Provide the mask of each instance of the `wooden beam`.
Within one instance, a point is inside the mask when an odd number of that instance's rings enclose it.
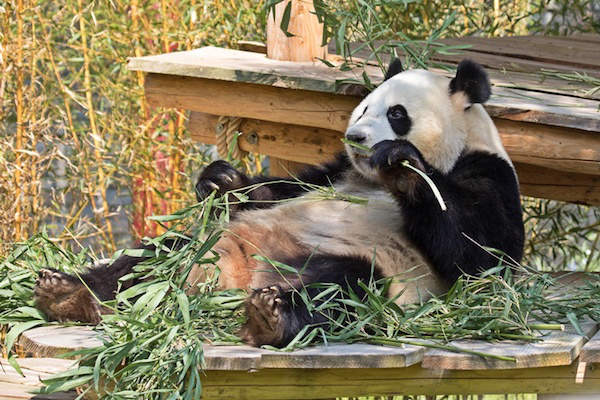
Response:
[[[551,199],[595,206],[600,205],[600,176],[558,171],[543,167],[519,163],[515,163],[516,168],[520,183],[521,193],[528,196]]]
[[[305,126],[318,127],[341,131],[345,131],[351,112],[360,101],[359,97],[347,96],[303,90],[290,90],[272,86],[169,75],[157,74],[148,74],[145,85],[146,96],[149,103],[154,106],[170,107],[203,112],[216,115],[228,115]]]
[[[242,399],[284,399],[349,397],[378,395],[387,396],[405,394],[453,394],[458,393],[481,394],[508,393],[596,393],[600,391],[600,368],[588,368],[583,383],[575,384],[577,364],[566,366],[529,369],[462,371],[454,371],[425,369],[417,365],[405,368],[351,369],[266,369],[251,372],[227,371],[204,371],[203,382],[203,399],[219,399],[224,397]]]
[[[343,150],[343,145],[341,141],[342,132],[326,129],[264,121],[253,119],[244,119],[240,127],[242,134],[238,139],[238,144],[242,150],[261,154],[301,163],[315,165],[330,160],[338,152]],[[216,116],[192,111],[188,126],[193,138],[207,144],[215,144],[215,126],[219,117]]]
[[[574,129],[562,128],[525,122],[518,122],[495,117],[494,121],[500,133],[503,144],[513,161],[525,164],[530,164],[566,172],[596,175],[600,175],[600,135]]]
[[[199,111],[219,115],[228,115],[287,124],[321,128],[343,132],[346,128],[350,114],[359,101],[358,97],[337,95],[301,90],[290,90],[269,86],[156,74],[149,74],[146,83],[146,93],[150,104]],[[592,174],[600,174],[600,138],[597,134],[571,128],[560,128],[530,123],[513,121],[501,118],[494,118],[510,155],[518,162],[548,167],[556,170]]]
[[[535,126],[520,128],[520,124],[512,121],[496,121],[502,131],[502,139],[514,161],[521,185],[521,192],[526,195],[591,205],[600,205],[600,175],[561,171],[549,167],[575,170],[580,169],[600,173],[597,168],[598,162],[576,160],[577,157],[600,157],[599,152],[600,145],[595,143],[597,139],[570,129],[562,138],[555,128],[550,129],[549,140],[555,141],[554,146],[546,145],[540,126]],[[335,153],[342,151],[341,132],[325,129],[247,119],[241,125],[242,134],[238,142],[241,149],[291,161],[315,165],[331,159]],[[196,112],[191,112],[189,127],[193,137],[204,143],[215,144],[214,127],[219,117]],[[529,152],[532,156],[526,157]]]

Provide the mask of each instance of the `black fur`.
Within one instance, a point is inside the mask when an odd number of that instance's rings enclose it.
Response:
[[[196,187],[197,198],[199,202],[209,195],[213,189],[211,183],[216,184],[219,188],[217,194],[222,195],[228,191],[239,189],[261,183],[267,183],[245,194],[252,200],[238,205],[236,210],[244,210],[271,207],[281,200],[297,197],[305,193],[307,189],[300,182],[325,186],[329,186],[339,180],[350,167],[352,166],[346,154],[339,154],[334,161],[326,163],[320,166],[309,167],[300,172],[298,179],[271,177],[249,177],[234,169],[228,162],[220,160],[213,162],[203,171],[198,180]],[[223,179],[223,175],[230,176],[230,183]]]
[[[387,70],[385,75],[384,80],[385,81],[398,74],[402,72],[403,71],[403,67],[400,59],[398,58],[393,58],[390,63]]]
[[[399,137],[405,136],[409,131],[412,125],[412,122],[405,107],[399,104],[391,107],[387,110],[386,116],[391,127],[395,134]]]
[[[456,76],[451,80],[449,88],[451,94],[462,91],[465,92],[471,103],[483,103],[487,101],[491,94],[491,88],[488,76],[482,66],[469,59],[465,59],[460,62],[458,66]]]
[[[428,164],[415,146],[404,140],[380,142],[375,146],[371,161],[379,170],[385,185],[400,203],[407,235],[430,260],[442,277],[451,282],[457,279],[463,272],[474,275],[499,264],[499,260],[479,246],[485,246],[500,250],[517,262],[521,260],[523,254],[524,232],[518,184],[514,171],[506,161],[495,155],[483,152],[474,152],[462,155],[449,174],[443,174]],[[430,188],[421,177],[400,164],[406,158],[412,165],[426,172],[440,191],[448,209],[443,212]]]

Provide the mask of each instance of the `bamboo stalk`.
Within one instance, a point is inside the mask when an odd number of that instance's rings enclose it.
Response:
[[[19,241],[24,239],[24,233],[22,228],[23,218],[23,202],[24,194],[21,175],[22,167],[22,160],[25,154],[20,152],[23,148],[23,144],[25,132],[23,89],[24,82],[23,71],[23,50],[24,46],[23,35],[23,0],[18,0],[16,9],[17,29],[16,66],[16,76],[17,80],[16,87],[16,129],[15,150],[16,156],[15,163],[14,186],[15,190],[14,221],[15,240]]]
[[[95,160],[97,164],[98,178],[97,180],[102,200],[102,212],[106,226],[107,234],[111,251],[115,251],[116,247],[111,222],[109,218],[109,206],[106,194],[106,182],[104,172],[103,157],[100,149],[102,145],[99,132],[97,127],[95,115],[95,110],[92,98],[92,93],[90,67],[87,38],[87,31],[83,11],[83,0],[78,0],[79,25],[81,36],[82,49],[84,61],[84,84],[89,122],[92,135]],[[98,209],[94,209],[94,215],[98,213]]]

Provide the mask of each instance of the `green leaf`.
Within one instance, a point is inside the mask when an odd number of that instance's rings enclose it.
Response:
[[[292,33],[288,32],[288,28],[290,20],[291,14],[292,1],[289,1],[285,8],[280,25],[280,28],[284,33],[287,37],[291,37],[295,36]]]

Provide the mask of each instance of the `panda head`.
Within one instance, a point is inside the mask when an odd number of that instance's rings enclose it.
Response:
[[[402,139],[410,142],[419,149],[426,161],[432,166],[445,173],[451,170],[470,140],[469,130],[473,128],[484,129],[497,136],[497,132],[491,120],[479,103],[485,102],[491,94],[490,84],[486,73],[481,66],[470,60],[464,60],[459,64],[456,75],[452,80],[425,70],[418,69],[402,71],[400,60],[395,59],[388,69],[384,82],[366,97],[353,111],[345,135],[347,139],[370,148],[380,141]],[[346,150],[355,168],[363,175],[371,179],[376,179],[377,173],[369,165],[369,156],[362,150],[346,145]],[[472,106],[479,106],[472,112]]]

